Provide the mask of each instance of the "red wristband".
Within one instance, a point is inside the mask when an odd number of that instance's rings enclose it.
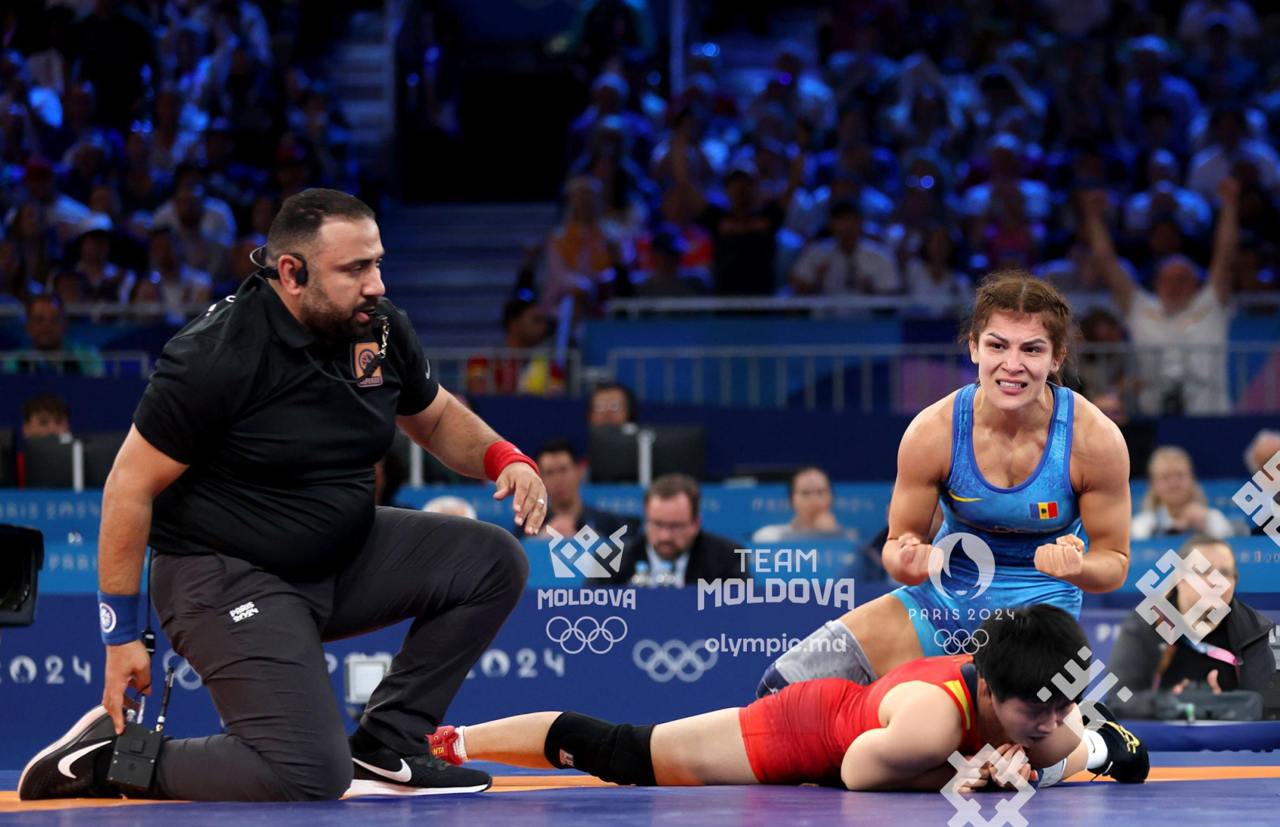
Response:
[[[484,460],[484,469],[487,477],[492,481],[496,481],[506,466],[516,462],[526,463],[532,467],[536,473],[540,473],[536,462],[531,458],[525,455],[512,443],[505,441],[500,441],[490,445],[486,450]]]

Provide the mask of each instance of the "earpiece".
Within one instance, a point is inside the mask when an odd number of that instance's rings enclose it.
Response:
[[[296,258],[301,262],[301,266],[296,272],[294,277],[296,282],[299,286],[304,286],[307,284],[308,276],[308,272],[307,263],[299,256],[288,254]]]
[[[259,267],[259,272],[266,278],[272,278],[279,279],[279,273],[278,268],[270,268],[260,256],[265,255],[265,244],[255,249],[249,253],[250,262]],[[295,281],[300,286],[306,286],[309,276],[307,263],[301,255],[294,253],[284,253],[300,261],[301,265],[295,275]]]

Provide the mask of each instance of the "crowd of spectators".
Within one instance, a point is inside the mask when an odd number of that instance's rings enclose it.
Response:
[[[568,299],[580,319],[617,297],[858,295],[902,297],[911,311],[948,317],[962,310],[983,274],[1008,267],[1029,270],[1070,294],[1114,309],[1087,329],[1152,349],[1180,341],[1205,347],[1188,365],[1151,357],[1134,372],[1117,363],[1094,373],[1090,396],[1117,393],[1128,408],[1145,414],[1226,412],[1221,365],[1232,298],[1242,292],[1279,295],[1280,156],[1271,148],[1280,133],[1280,51],[1267,47],[1268,21],[1240,0],[1192,0],[1173,13],[1153,4],[1042,1],[1037,3],[884,2],[841,7],[818,36],[816,52],[794,42],[781,43],[767,72],[727,71],[717,47],[695,43],[682,87],[661,97],[640,48],[591,61],[590,105],[569,127],[563,218],[547,242],[538,301],[547,319],[558,318]]]
[[[29,304],[38,297],[59,314],[70,304],[142,305],[132,319],[183,324],[191,307],[229,293],[254,269],[246,254],[261,243],[281,200],[308,186],[332,186],[355,192],[360,182],[350,151],[350,134],[326,80],[309,68],[318,64],[311,4],[249,0],[70,0],[49,4],[14,0],[0,12],[0,304]]]

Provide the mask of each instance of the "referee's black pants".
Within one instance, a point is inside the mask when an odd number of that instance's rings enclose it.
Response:
[[[343,720],[320,643],[360,634],[409,618],[415,619],[391,668],[370,699],[360,726],[387,746],[404,755],[428,752],[425,736],[436,728],[470,669],[495,636],[524,591],[529,562],[517,540],[505,529],[475,520],[393,508],[378,508],[372,531],[360,551],[342,571],[317,582],[291,582],[240,559],[223,555],[181,556],[158,554],[152,563],[152,594],[161,624],[174,649],[204,680],[227,734],[166,742],[161,753],[153,792],[157,797],[193,800],[260,801],[332,799],[344,794],[351,780],[353,764]]]

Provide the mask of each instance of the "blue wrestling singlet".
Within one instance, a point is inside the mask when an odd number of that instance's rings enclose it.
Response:
[[[973,449],[973,403],[978,384],[962,388],[955,397],[950,472],[940,500],[945,518],[933,542],[936,546],[946,536],[962,532],[977,536],[990,547],[994,560],[994,575],[987,589],[979,590],[979,565],[962,549],[963,541],[953,547],[940,591],[930,580],[891,592],[907,607],[926,657],[957,653],[955,649],[942,647],[958,631],[972,632],[989,616],[1024,605],[1045,603],[1057,606],[1078,617],[1083,595],[1078,587],[1040,572],[1033,567],[1037,547],[1072,533],[1088,544],[1069,476],[1074,408],[1073,391],[1053,384],[1054,408],[1046,444],[1038,466],[1027,480],[1013,488],[999,488],[989,483],[978,468]]]

